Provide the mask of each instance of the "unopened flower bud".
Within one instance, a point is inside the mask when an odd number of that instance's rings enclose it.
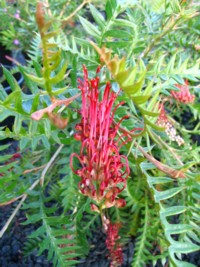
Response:
[[[126,207],[126,201],[123,199],[117,199],[115,202],[117,207],[120,208],[124,207],[125,205]]]
[[[99,209],[98,208],[95,204],[92,203],[90,206],[91,206],[91,210],[95,212],[100,213]]]
[[[74,139],[78,141],[81,141],[82,137],[82,135],[78,133],[75,133],[74,135]]]

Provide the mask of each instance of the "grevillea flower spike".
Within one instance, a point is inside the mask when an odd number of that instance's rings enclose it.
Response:
[[[122,118],[118,124],[114,126],[114,114],[116,107],[113,111],[113,105],[118,95],[114,92],[111,91],[111,86],[109,82],[106,84],[102,98],[100,101],[99,82],[99,77],[89,80],[86,67],[84,65],[84,77],[83,81],[79,80],[79,88],[82,93],[82,107],[80,112],[82,118],[80,123],[75,126],[77,131],[74,137],[82,143],[80,154],[72,154],[70,160],[72,169],[81,179],[79,186],[81,193],[88,196],[96,202],[100,209],[108,208],[114,206],[121,207],[125,205],[125,200],[117,198],[118,194],[125,188],[126,180],[129,175],[129,168],[127,158],[119,153],[119,149],[124,142],[117,135],[121,121],[127,117]],[[76,158],[80,161],[81,168],[77,170],[74,169],[73,164],[73,158]],[[92,208],[97,210],[93,204]]]
[[[107,235],[106,244],[111,262],[110,267],[116,267],[121,265],[123,261],[122,249],[121,246],[118,233],[120,226],[118,223],[111,223],[109,219],[107,219],[103,213],[103,209],[113,207],[111,206],[122,207],[126,205],[125,200],[118,198],[119,193],[125,188],[126,180],[129,175],[130,170],[126,156],[120,155],[119,149],[132,137],[125,133],[120,137],[116,136],[121,123],[127,116],[123,117],[118,123],[114,123],[114,115],[118,106],[122,105],[122,102],[113,109],[113,105],[118,95],[111,91],[111,86],[109,82],[106,84],[102,98],[100,101],[99,82],[99,77],[89,80],[86,67],[84,65],[83,69],[84,73],[84,77],[83,81],[79,80],[79,88],[82,94],[81,122],[75,126],[77,131],[74,137],[82,143],[79,155],[75,153],[71,155],[70,162],[72,170],[81,178],[79,185],[81,193],[93,199],[95,203],[91,205],[92,210],[100,213],[104,230]],[[79,169],[75,170],[73,166],[73,161],[74,157],[78,159],[81,166]],[[97,73],[100,71],[97,68]]]

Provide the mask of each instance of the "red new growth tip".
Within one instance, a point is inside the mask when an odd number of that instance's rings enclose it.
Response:
[[[82,107],[80,112],[82,118],[80,123],[76,125],[75,129],[76,129],[75,139],[82,142],[80,154],[72,154],[70,159],[72,170],[81,177],[79,188],[82,194],[86,195],[100,203],[101,202],[104,207],[110,207],[114,205],[120,207],[125,205],[124,201],[115,198],[124,189],[127,178],[129,174],[129,168],[127,158],[119,154],[119,149],[123,142],[121,138],[117,138],[117,133],[120,123],[116,125],[113,124],[115,108],[113,111],[113,104],[117,97],[117,94],[111,91],[111,86],[109,82],[106,84],[102,98],[100,97],[99,86],[99,77],[89,80],[86,67],[84,65],[84,77],[83,81],[79,80],[79,88],[82,93]],[[74,157],[78,159],[82,167],[76,171],[73,167],[73,159]]]
[[[195,98],[195,96],[191,94],[189,90],[188,82],[186,79],[185,84],[181,85],[182,84],[176,84],[175,86],[181,90],[179,91],[171,91],[171,95],[179,102],[187,104],[188,103],[193,103]]]

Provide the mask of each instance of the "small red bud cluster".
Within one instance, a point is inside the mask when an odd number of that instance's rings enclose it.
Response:
[[[165,128],[165,131],[171,141],[176,141],[180,147],[182,144],[183,146],[184,142],[183,138],[179,135],[178,136],[176,130],[168,118],[164,108],[164,104],[162,103],[160,106],[160,114],[158,118],[157,123],[158,125]],[[195,96],[191,94],[189,90],[188,82],[186,79],[185,82],[182,86],[182,84],[176,84],[175,86],[181,90],[177,91],[171,91],[171,96],[179,102],[184,104],[193,103],[195,98]]]
[[[179,91],[171,91],[171,93],[172,97],[176,99],[178,102],[187,104],[189,103],[193,103],[195,98],[195,96],[191,94],[189,90],[188,82],[186,79],[185,84],[181,85],[183,84],[176,84],[175,86],[181,90]]]

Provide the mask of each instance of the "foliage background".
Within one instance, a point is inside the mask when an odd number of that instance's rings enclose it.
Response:
[[[27,66],[18,65],[11,71],[4,69],[4,79],[8,80],[12,90],[8,96],[0,85],[0,121],[10,116],[15,116],[13,130],[1,127],[0,136],[2,140],[7,136],[19,140],[19,146],[22,157],[17,161],[9,161],[13,155],[1,155],[0,201],[2,205],[18,200],[18,205],[13,215],[22,207],[27,211],[27,224],[38,224],[38,229],[30,235],[26,245],[26,251],[38,248],[39,255],[48,249],[48,259],[53,261],[55,266],[75,266],[79,258],[87,256],[89,250],[88,237],[96,224],[101,224],[100,217],[90,209],[91,200],[80,194],[77,187],[79,177],[73,174],[69,165],[70,153],[79,151],[79,144],[73,139],[74,127],[80,118],[77,112],[81,104],[79,97],[69,107],[59,106],[53,111],[57,118],[68,119],[68,126],[59,130],[46,114],[39,120],[32,120],[31,115],[38,111],[50,107],[53,98],[65,100],[76,95],[79,91],[77,87],[77,78],[82,77],[82,63],[87,66],[90,76],[94,77],[97,66],[101,63],[101,87],[105,85],[106,81],[111,80],[113,90],[123,89],[117,101],[125,100],[126,104],[117,110],[117,121],[124,115],[129,114],[131,118],[122,124],[128,130],[138,127],[144,130],[133,137],[133,141],[123,149],[123,153],[128,156],[131,172],[126,188],[122,194],[127,203],[126,207],[121,209],[114,207],[107,211],[112,220],[122,222],[121,237],[123,243],[127,243],[132,236],[136,238],[136,245],[132,266],[144,266],[151,261],[154,266],[159,259],[165,267],[166,261],[172,266],[195,266],[182,260],[184,254],[199,250],[199,175],[198,170],[199,146],[191,140],[192,135],[199,132],[199,80],[200,76],[199,65],[199,5],[197,1],[121,1],[109,0],[104,3],[93,2],[87,5],[87,9],[81,8],[75,16],[67,18],[80,5],[80,1],[74,1],[62,16],[58,17],[66,1],[50,1],[45,14],[46,30],[41,34],[35,21],[36,2],[27,2],[27,6],[23,7],[24,2],[20,0],[16,6],[7,6],[12,10],[19,7],[22,15],[29,19],[28,23],[18,21],[13,30],[9,15],[7,23],[11,28],[2,30],[1,42],[12,48],[12,41],[18,28],[21,48],[28,49]],[[159,113],[159,103],[164,103],[171,121],[184,139],[185,145],[180,147],[168,137],[161,127],[156,124]],[[170,90],[177,90],[175,84],[183,84],[186,78],[189,82],[191,91],[195,93],[196,99],[194,104],[183,105],[170,99]],[[23,74],[25,82],[24,89],[19,87],[11,74],[17,69]],[[171,170],[185,174],[185,178],[175,178],[172,174]],[[159,247],[159,254],[152,255],[153,246]],[[192,118],[183,124],[184,117],[189,112]],[[169,168],[163,173],[163,164]],[[1,145],[1,150],[6,149],[7,145]],[[151,160],[159,158],[159,163]],[[7,229],[9,221],[1,233]],[[69,25],[62,27],[67,21]]]

